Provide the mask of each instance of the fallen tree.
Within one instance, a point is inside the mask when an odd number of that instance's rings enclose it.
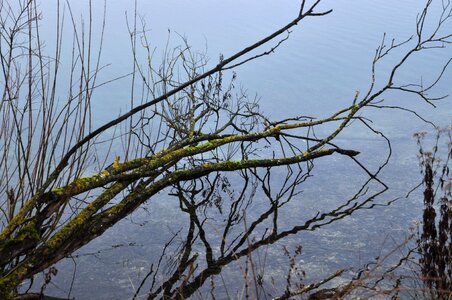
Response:
[[[428,94],[443,75],[450,61],[446,63],[429,85],[396,83],[400,70],[413,55],[450,44],[452,35],[442,33],[443,26],[451,18],[451,6],[448,1],[443,4],[443,12],[436,27],[428,30],[424,27],[433,1],[428,1],[424,10],[418,17],[416,35],[399,43],[383,39],[372,62],[372,77],[368,91],[357,93],[348,106],[325,117],[293,116],[283,120],[270,120],[259,108],[258,103],[234,87],[235,75],[231,70],[275,51],[294,27],[312,18],[328,15],[331,11],[317,11],[320,0],[309,3],[303,0],[296,18],[266,37],[228,57],[221,57],[218,63],[211,68],[204,55],[192,51],[186,40],[181,47],[166,52],[166,58],[159,68],[143,68],[136,53],[136,41],[132,40],[135,64],[134,80],[142,80],[150,99],[96,129],[91,129],[91,100],[100,66],[89,62],[93,54],[84,52],[83,40],[75,30],[73,63],[68,101],[58,106],[57,91],[62,32],[58,30],[55,61],[43,55],[39,31],[39,11],[36,1],[22,1],[18,6],[5,2],[1,9],[3,26],[0,52],[2,63],[4,89],[0,106],[3,116],[0,132],[2,142],[0,162],[0,186],[2,221],[0,237],[0,299],[16,297],[21,283],[52,266],[102,234],[162,191],[167,190],[180,199],[181,209],[190,214],[190,224],[184,250],[180,252],[179,266],[172,276],[149,294],[150,298],[159,296],[186,298],[226,264],[245,256],[251,251],[300,231],[328,224],[370,204],[373,199],[388,188],[377,176],[384,165],[375,172],[370,171],[356,158],[358,151],[337,147],[334,142],[338,135],[353,122],[362,124],[375,134],[385,136],[372,128],[362,111],[369,107],[385,108],[381,101],[388,92],[395,91],[411,94],[431,104],[437,99]],[[296,193],[298,188],[309,176],[314,160],[332,155],[346,155],[368,175],[368,180],[354,197],[332,211],[321,214],[290,230],[278,232],[278,208]],[[224,172],[236,172],[243,184],[239,197],[231,203],[217,258],[205,236],[199,211],[215,202],[214,197],[219,189],[227,190],[223,176]],[[244,220],[245,199],[254,193],[259,186],[272,205],[238,237],[228,240],[231,228]],[[95,149],[101,138],[123,141],[124,153],[94,174],[85,174],[92,160],[101,161]],[[191,252],[195,239],[201,239],[205,247],[206,268],[196,274],[192,268],[198,256]],[[404,51],[402,55],[387,74],[377,74],[376,65],[395,51]],[[279,167],[286,167],[286,176],[275,194],[268,180],[272,171]],[[274,225],[260,240],[251,242],[247,240],[257,226],[269,220]],[[363,200],[359,198],[370,182],[379,184],[381,189]],[[119,138],[110,136],[109,130],[123,124],[126,128]],[[144,34],[142,41],[150,56],[150,48]],[[271,49],[255,54],[258,48],[265,46]],[[183,70],[183,79],[176,77],[176,70]],[[322,136],[313,135],[314,131],[325,132]],[[135,37],[139,34],[134,28],[130,36]],[[271,47],[267,44],[276,40],[276,45]]]

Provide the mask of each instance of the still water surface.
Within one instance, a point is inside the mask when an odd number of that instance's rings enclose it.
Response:
[[[262,110],[275,119],[296,115],[324,116],[350,103],[356,92],[366,90],[370,81],[370,67],[374,52],[385,32],[389,38],[406,39],[414,33],[416,16],[423,6],[423,1],[403,0],[343,0],[339,1],[324,1],[319,10],[333,8],[333,13],[325,17],[312,18],[295,28],[286,42],[273,54],[236,69],[240,83],[251,95],[258,94]],[[163,194],[150,201],[147,212],[139,211],[101,237],[79,251],[76,265],[69,259],[58,264],[59,273],[48,290],[52,295],[67,295],[75,273],[71,296],[77,299],[128,299],[153,261],[157,259],[164,244],[172,232],[179,231],[177,202]],[[175,45],[181,41],[178,35],[186,37],[193,48],[207,52],[213,66],[221,53],[226,57],[278,28],[294,18],[298,10],[299,1],[239,0],[221,1],[157,1],[138,1],[138,11],[148,27],[151,42],[158,50],[164,48],[170,30],[170,44]],[[393,205],[357,213],[326,228],[293,237],[268,249],[274,263],[268,272],[276,276],[283,274],[287,266],[279,264],[281,244],[292,245],[303,244],[304,250],[299,262],[307,274],[307,280],[321,278],[339,268],[350,266],[359,267],[380,254],[382,250],[394,246],[393,239],[400,240],[422,213],[422,199],[416,195]],[[408,113],[397,111],[368,111],[366,115],[374,120],[376,128],[385,132],[393,143],[394,154],[382,177],[391,187],[380,201],[388,200],[403,195],[419,182],[415,143],[411,134],[421,130],[432,130],[427,125]],[[304,188],[301,200],[291,204],[283,215],[288,221],[312,215],[327,208],[336,206],[355,191],[364,175],[347,160],[335,157],[322,160],[316,167],[315,175]],[[106,31],[102,64],[112,64],[101,74],[105,80],[129,73],[132,69],[126,18],[133,16],[133,1],[107,1]],[[130,79],[126,78],[99,89],[94,100],[94,122],[99,125],[125,110],[130,102]],[[384,159],[387,150],[382,142],[357,125],[342,134],[338,143],[362,151],[360,159],[375,169]],[[411,61],[403,70],[400,82],[432,78],[450,56],[451,49],[433,50]],[[450,100],[441,101],[435,109],[418,99],[407,95],[393,94],[385,99],[388,103],[415,109],[425,117],[442,126],[450,125],[452,108]],[[41,4],[44,15],[43,29],[50,34],[52,27],[53,0]],[[434,91],[437,95],[452,94],[452,72],[449,71]],[[86,1],[69,1],[76,16],[87,9]],[[101,18],[103,5],[100,1],[94,1],[94,16]],[[234,279],[241,278],[237,271],[230,270],[230,280],[225,280],[234,290]],[[390,57],[377,71],[384,77],[392,60]],[[452,26],[449,22],[447,30],[452,31]],[[51,34],[47,43],[51,44]]]

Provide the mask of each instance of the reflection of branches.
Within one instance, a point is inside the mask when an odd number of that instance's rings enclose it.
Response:
[[[424,202],[423,229],[419,247],[421,254],[420,263],[426,286],[440,299],[447,297],[452,289],[452,238],[451,233],[452,228],[451,185],[451,180],[449,176],[449,163],[452,159],[452,150],[451,145],[452,141],[451,128],[445,133],[448,134],[448,152],[445,160],[441,161],[437,158],[438,146],[438,141],[442,132],[438,132],[436,145],[431,152],[420,149],[420,158],[424,173]],[[434,181],[435,177],[439,182],[437,187],[441,189],[435,191]],[[436,213],[435,204],[440,206],[439,214]],[[443,194],[443,196],[437,196],[438,192]],[[436,219],[437,215],[439,218],[438,225]],[[436,197],[438,203],[434,202]]]
[[[377,257],[376,261],[368,264],[358,272],[354,279],[345,285],[337,287],[332,290],[334,296],[355,295],[361,295],[367,297],[371,297],[384,294],[396,298],[422,298],[449,299],[452,294],[451,273],[451,263],[452,259],[451,246],[451,199],[449,171],[449,167],[452,156],[451,147],[451,128],[437,129],[437,133],[432,150],[427,152],[424,147],[424,138],[427,133],[419,133],[415,134],[419,147],[419,157],[422,170],[424,190],[424,209],[422,230],[417,243],[413,246],[415,234],[411,233],[404,241],[393,241],[398,245],[384,255]],[[448,150],[445,154],[439,142],[445,137]],[[435,204],[435,199],[439,200]]]
[[[162,254],[161,254],[157,264],[154,271],[154,265],[151,265],[150,270],[145,276],[141,283],[137,289],[132,299],[136,299],[139,295],[140,292],[143,287],[144,283],[152,276],[151,289],[156,285],[157,281],[157,275],[160,269],[163,259],[166,254],[168,248],[172,243],[178,234],[177,232],[163,247]]]
[[[148,298],[156,298],[159,292],[164,297],[182,299],[189,297],[194,293],[212,276],[220,274],[224,267],[245,257],[249,257],[250,253],[264,246],[272,244],[289,236],[298,234],[303,231],[316,229],[353,213],[363,207],[379,193],[360,199],[367,193],[362,191],[346,202],[349,204],[325,213],[320,213],[301,224],[288,229],[283,229],[285,220],[278,220],[278,211],[291,200],[296,194],[297,187],[308,178],[309,171],[305,173],[297,172],[292,172],[280,186],[277,191],[271,191],[274,184],[270,179],[272,173],[268,170],[261,175],[257,172],[250,173],[254,179],[248,178],[238,192],[230,190],[230,186],[226,184],[218,175],[212,180],[216,185],[201,184],[201,180],[189,182],[184,188],[179,184],[174,187],[176,191],[172,194],[180,199],[182,211],[190,215],[190,224],[187,228],[187,236],[184,248],[179,251],[179,266],[175,272],[161,287],[171,288],[163,292],[163,288],[151,292]],[[245,202],[241,205],[249,205],[250,198],[242,196],[246,193],[254,195],[255,187],[248,188],[249,180],[258,182],[261,186],[263,197],[269,200],[269,207],[252,221],[247,220],[248,224],[243,232],[239,227],[234,231],[234,225],[238,224],[236,220],[243,217],[237,216],[235,208],[239,205],[236,201]],[[217,195],[211,190],[215,186],[228,196],[238,195],[230,200],[231,205],[227,209],[223,206],[217,214],[212,215],[205,209],[210,205],[214,205]],[[206,230],[207,220],[216,220],[217,227],[224,228],[223,233],[209,236]],[[314,285],[309,285],[299,290],[288,293],[294,295],[307,292],[316,289],[333,278],[339,276],[341,271],[329,279]],[[196,273],[184,275],[183,270],[195,263],[207,265],[202,269],[196,268]],[[187,254],[194,251],[204,253],[205,259]],[[193,248],[199,238],[203,246],[203,250]],[[219,224],[220,216],[229,216]],[[248,220],[251,214],[246,214]],[[238,235],[233,234],[238,231]],[[200,188],[209,186],[205,189]],[[188,261],[189,256],[192,260]]]

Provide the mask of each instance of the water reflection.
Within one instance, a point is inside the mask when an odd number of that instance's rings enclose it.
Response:
[[[451,181],[448,163],[452,156],[452,150],[450,140],[450,130],[449,133],[449,151],[448,156],[445,161],[440,161],[437,157],[437,147],[431,152],[423,152],[422,147],[420,152],[421,156],[421,162],[424,169],[424,200],[423,229],[419,244],[421,256],[419,260],[422,273],[422,278],[432,297],[438,299],[444,299],[449,298],[452,294],[452,210]],[[435,185],[435,178],[439,182]]]
[[[288,226],[291,222],[280,215],[282,209],[291,201],[296,201],[297,187],[307,179],[312,166],[308,164],[307,171],[299,172],[289,169],[283,183],[276,188],[272,179],[274,170],[261,173],[253,171],[243,171],[240,175],[242,179],[238,185],[233,179],[219,174],[202,179],[190,181],[176,185],[170,195],[178,199],[180,211],[188,216],[186,225],[167,242],[157,263],[150,266],[149,271],[143,278],[134,295],[134,299],[148,298],[183,299],[196,295],[229,298],[228,293],[236,294],[241,290],[242,295],[254,299],[269,298],[286,299],[299,295],[318,295],[319,289],[332,280],[342,275],[345,270],[339,270],[316,282],[307,284],[303,281],[305,274],[296,258],[302,254],[302,246],[298,245],[292,252],[285,246],[269,248],[267,246],[277,243],[290,236],[294,236],[304,231],[310,231],[332,223],[366,207],[380,192],[369,192],[370,180],[351,198],[344,205],[327,212],[319,213],[313,217],[295,222],[296,226]],[[269,203],[260,213],[252,213],[256,207],[252,204],[256,200]],[[232,285],[227,285],[228,277],[235,277],[228,267],[242,270]],[[258,250],[263,248],[268,255],[268,262],[262,262]],[[275,275],[273,268],[279,264],[278,268],[287,269],[284,274]]]
[[[244,180],[248,187],[238,187],[225,177],[212,177],[204,181],[194,181],[178,187],[172,193],[179,203],[180,209],[175,215],[186,217],[187,222],[183,231],[177,233],[165,243],[161,258],[152,265],[136,291],[135,296],[183,298],[198,292],[201,285],[208,282],[212,276],[219,276],[226,267],[234,262],[241,262],[244,269],[242,278],[244,282],[246,294],[258,297],[269,293],[269,280],[262,271],[255,272],[253,256],[256,251],[270,244],[277,243],[283,238],[304,231],[309,231],[342,218],[361,208],[374,197],[366,194],[366,188],[359,191],[357,195],[336,210],[316,215],[311,218],[295,221],[293,227],[283,228],[289,220],[281,216],[281,208],[289,205],[293,194],[290,182],[283,198],[280,193],[270,193],[270,187],[266,185],[266,174],[250,174],[241,175],[254,178]],[[249,195],[255,194],[254,185],[261,185],[265,194],[260,197],[267,205],[260,205],[261,211],[245,214],[244,210],[252,205]],[[283,294],[287,297],[295,293],[306,293],[315,286],[303,285],[299,281],[290,286],[291,278],[288,274],[288,287]],[[221,220],[223,226],[206,228],[212,224],[212,220]],[[169,262],[163,273],[162,260]],[[441,238],[441,233],[435,232],[435,238]],[[197,262],[200,256],[206,259],[201,263]],[[337,197],[336,201],[342,203],[343,198]],[[212,289],[218,289],[218,285],[212,284]],[[235,198],[229,197],[232,193],[239,196]],[[330,187],[323,184],[322,188],[331,188],[332,183]],[[434,240],[431,236],[425,240]],[[292,268],[291,261],[287,267]],[[332,277],[339,276],[337,272]]]

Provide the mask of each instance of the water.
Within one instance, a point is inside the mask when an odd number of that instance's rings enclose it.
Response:
[[[388,32],[388,38],[405,39],[414,33],[416,15],[423,6],[422,1],[346,0],[342,1],[324,1],[318,10],[333,8],[333,14],[310,19],[293,29],[288,40],[273,54],[237,68],[239,82],[251,95],[258,94],[262,110],[274,119],[297,115],[325,116],[350,103],[357,91],[366,92],[371,78],[370,68],[375,49],[380,43],[384,32]],[[71,296],[77,299],[122,299],[131,297],[152,263],[156,263],[163,246],[174,232],[184,228],[188,218],[178,211],[178,201],[162,193],[150,201],[145,211],[141,209],[78,252],[75,261],[68,259],[57,265],[59,273],[47,290],[52,295],[66,296],[72,284]],[[138,1],[138,12],[146,23],[152,45],[157,48],[157,60],[169,36],[171,46],[181,42],[180,36],[185,36],[194,49],[207,52],[211,65],[215,65],[221,53],[226,57],[278,28],[294,18],[298,10],[298,1],[201,1]],[[259,252],[261,258],[267,250],[270,257],[267,268],[267,275],[284,276],[288,262],[281,254],[281,247],[302,244],[304,248],[298,262],[306,272],[308,281],[320,278],[340,268],[351,266],[360,267],[396,244],[407,232],[409,227],[421,216],[422,200],[416,196],[393,205],[362,211],[322,229],[289,237]],[[301,219],[315,216],[317,212],[333,208],[353,194],[362,182],[364,174],[348,160],[341,157],[330,157],[317,162],[314,176],[280,216],[284,221],[282,227],[289,228]],[[380,177],[391,186],[389,192],[377,200],[383,202],[404,195],[419,181],[416,153],[417,149],[411,134],[421,130],[432,130],[429,126],[407,112],[391,110],[380,111],[368,109],[364,114],[374,120],[374,127],[384,132],[393,142],[393,155],[389,164]],[[125,13],[131,22],[133,14],[133,1],[111,2],[107,3],[106,29],[102,64],[110,64],[100,75],[100,80],[107,80],[132,72],[132,63]],[[125,78],[98,89],[93,103],[94,125],[100,125],[130,106],[130,78]],[[362,151],[359,159],[373,170],[384,161],[387,150],[381,140],[374,137],[362,126],[355,124],[338,138],[337,144]],[[434,49],[414,59],[403,69],[398,82],[430,80],[450,56],[450,49]],[[451,100],[439,101],[436,109],[411,95],[393,93],[384,98],[387,103],[414,109],[422,115],[440,125],[450,125],[452,110]],[[243,278],[237,264],[229,268],[225,281],[229,288],[217,287],[221,299],[226,290],[233,291],[242,287]],[[44,17],[43,28],[49,47],[51,43],[53,0],[41,4]],[[452,74],[449,70],[434,90],[435,95],[451,94]],[[94,3],[94,36],[99,36],[103,3]],[[74,15],[78,17],[87,7],[86,1],[70,1]],[[387,58],[377,70],[378,78],[384,78],[394,58]],[[215,219],[206,226],[215,235]],[[265,209],[265,205],[259,204],[256,209]],[[450,21],[445,30],[452,31]],[[273,43],[260,49],[267,50]]]

